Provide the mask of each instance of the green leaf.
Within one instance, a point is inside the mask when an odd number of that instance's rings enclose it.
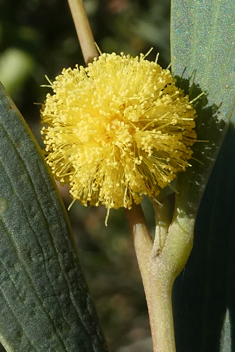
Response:
[[[11,100],[1,87],[0,92],[0,334],[1,342],[8,351],[37,352],[41,351],[68,352],[106,351],[104,338],[101,331],[93,304],[80,268],[75,245],[66,213],[38,146],[25,123]]]
[[[234,344],[235,309],[235,228],[235,128],[229,128],[214,167],[200,205],[195,228],[195,236],[193,249],[182,275],[178,278],[174,288],[175,323],[178,352],[231,352]]]
[[[195,144],[193,157],[198,160],[192,160],[192,168],[179,177],[178,190],[180,194],[178,201],[180,206],[184,205],[185,211],[195,217],[207,181],[221,145],[229,122],[233,113],[235,102],[235,74],[234,70],[235,64],[235,0],[172,0],[171,29],[171,43],[173,72],[177,79],[177,84],[187,92],[192,99],[205,91],[205,96],[198,99],[194,104],[198,114],[196,130],[199,142]]]
[[[192,160],[192,168],[179,177],[177,204],[187,218],[197,217],[193,250],[184,271],[176,281],[173,293],[177,352],[231,352],[234,348],[235,285],[235,262],[234,258],[235,244],[235,202],[235,135],[234,128],[235,116],[234,112],[235,96],[235,4],[234,0],[200,0],[194,1],[172,0],[172,53],[173,71],[177,78],[177,84],[188,92],[192,97],[196,97],[201,91],[207,94],[194,103],[198,114],[196,131],[200,142],[196,143],[193,156],[198,160]]]

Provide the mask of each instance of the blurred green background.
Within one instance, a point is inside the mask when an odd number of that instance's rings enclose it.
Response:
[[[80,256],[80,260],[99,314],[100,320],[111,351],[126,351],[120,346],[127,346],[136,342],[144,340],[146,345],[134,345],[134,351],[151,351],[150,334],[147,311],[144,294],[131,239],[126,222],[123,211],[111,211],[108,222],[108,227],[103,226],[106,213],[105,208],[84,208],[76,201],[69,213]],[[45,74],[52,80],[59,74],[64,67],[73,67],[77,64],[84,64],[69,8],[66,0],[0,0],[0,79],[26,120],[42,147],[40,135],[40,105],[44,100],[48,89],[40,86],[46,84]],[[94,34],[95,39],[102,52],[125,52],[135,56],[141,52],[146,53],[153,46],[149,59],[154,60],[157,53],[161,53],[158,61],[165,69],[170,61],[169,27],[170,9],[170,0],[86,0],[85,4]],[[145,200],[143,205],[151,231],[153,231],[153,213],[150,204]],[[59,187],[67,208],[71,201],[69,197],[67,187]]]

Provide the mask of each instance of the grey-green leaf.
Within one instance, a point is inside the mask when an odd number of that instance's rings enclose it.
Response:
[[[79,264],[75,245],[66,213],[38,146],[25,123],[13,103],[1,86],[0,93],[0,339],[7,351],[38,352],[81,352],[106,351],[105,340],[102,334],[94,307]]]
[[[235,0],[172,0],[171,29],[171,42],[173,73],[177,78],[177,84],[188,92],[193,99],[202,92],[206,94],[195,102],[198,115],[196,129],[199,141],[195,144],[193,157],[198,160],[192,160],[192,168],[179,177],[178,189],[180,194],[179,200],[180,206],[187,203],[187,212],[195,216],[207,181],[219,150],[234,109],[235,99]]]
[[[229,352],[234,351],[235,303],[235,200],[235,128],[229,128],[215,164],[200,205],[195,228],[195,234],[193,250],[182,274],[177,280],[174,289],[175,322],[177,346],[177,352]]]
[[[192,160],[192,168],[179,177],[178,186],[179,194],[177,198],[178,205],[184,214],[195,219],[202,195],[203,196],[197,217],[193,250],[183,273],[176,281],[174,289],[174,305],[177,352],[230,352],[234,350],[234,333],[235,261],[234,257],[235,241],[235,136],[234,128],[235,80],[235,0],[172,0],[172,34],[171,32],[173,69],[177,79],[177,83],[194,97],[202,91],[206,93],[205,97],[195,102],[198,115],[196,123],[199,142],[195,146],[193,156],[198,160]]]

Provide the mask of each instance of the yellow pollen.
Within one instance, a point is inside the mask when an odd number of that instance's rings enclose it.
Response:
[[[102,204],[108,209],[123,207],[130,209],[133,203],[140,204],[143,195],[154,197],[175,178],[177,173],[186,169],[190,165],[189,160],[192,155],[192,146],[197,138],[194,130],[196,113],[188,97],[177,87],[169,70],[164,70],[155,62],[148,61],[143,54],[134,58],[128,55],[111,53],[113,54],[102,54],[85,68],[79,67],[64,69],[51,85],[54,94],[47,94],[45,103],[41,111],[42,122],[44,126],[41,132],[45,143],[46,159],[56,179],[63,184],[68,182],[73,200],[78,199],[84,206],[91,205],[98,206]]]

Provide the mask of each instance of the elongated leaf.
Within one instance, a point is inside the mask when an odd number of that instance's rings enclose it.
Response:
[[[231,352],[234,345],[235,319],[235,255],[235,173],[235,132],[233,128],[229,128],[204,194],[199,210],[195,228],[195,236],[193,250],[183,273],[177,280],[174,291],[175,311],[175,323],[178,352]]]
[[[28,128],[13,103],[1,87],[0,94],[0,335],[1,341],[7,351],[38,352],[66,352],[105,351],[105,343],[99,325],[93,304],[80,268],[75,247],[67,217],[52,180],[39,149]]]
[[[234,271],[235,227],[235,157],[235,136],[233,122],[234,118],[235,86],[235,22],[235,0],[207,0],[189,1],[172,0],[172,57],[174,73],[180,86],[187,89],[194,97],[202,91],[206,92],[206,96],[196,102],[196,106],[198,114],[197,125],[198,142],[195,147],[194,157],[200,161],[192,161],[192,169],[180,176],[178,186],[179,191],[178,202],[187,216],[195,218],[204,189],[207,183],[206,190],[200,206],[196,222],[194,248],[184,271],[175,284],[174,291],[175,328],[176,332],[177,352],[231,352],[234,348],[234,318],[235,314],[234,293],[235,275]],[[208,183],[208,178],[213,167],[212,173]]]
[[[206,94],[194,104],[198,112],[197,125],[197,133],[199,142],[196,143],[193,157],[198,160],[192,162],[193,167],[179,178],[180,204],[188,204],[188,212],[196,213],[208,178],[222,142],[234,109],[235,99],[235,16],[235,0],[172,0],[171,35],[171,43],[173,72],[177,79],[177,84],[189,92],[193,99],[202,92]]]

